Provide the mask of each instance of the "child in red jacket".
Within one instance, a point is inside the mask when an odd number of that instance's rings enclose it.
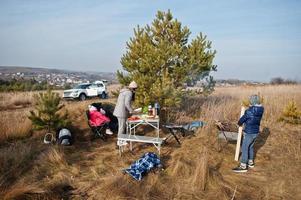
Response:
[[[110,119],[109,118],[105,116],[106,115],[98,111],[96,107],[90,105],[89,108],[89,115],[90,119],[89,121],[92,126],[100,126],[110,122]],[[106,130],[106,134],[111,135],[114,133],[108,128]]]

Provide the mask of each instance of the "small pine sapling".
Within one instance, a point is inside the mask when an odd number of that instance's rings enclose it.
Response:
[[[39,94],[35,96],[36,102],[37,102],[35,106],[35,111],[31,110],[29,115],[28,117],[31,121],[34,129],[36,130],[40,130],[45,129],[49,132],[55,132],[61,127],[65,127],[69,125],[68,114],[67,110],[64,114],[60,114],[60,112],[63,108],[64,106],[61,102],[61,98],[60,98],[58,93],[56,93],[49,89],[46,93],[39,93]]]
[[[281,121],[292,124],[300,124],[301,122],[301,112],[299,111],[295,101],[293,100],[291,100],[284,109],[279,119],[279,121]]]

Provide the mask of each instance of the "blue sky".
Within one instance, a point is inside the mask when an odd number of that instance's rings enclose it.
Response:
[[[125,50],[126,43],[133,34],[133,30],[138,24],[143,26],[152,22],[158,10],[166,11],[170,9],[174,16],[191,30],[191,39],[201,32],[207,35],[217,53],[214,63],[218,65],[218,72],[212,74],[217,78],[234,78],[263,81],[269,81],[272,77],[281,76],[281,77],[301,80],[301,1],[295,0],[235,0],[195,1],[191,0],[179,1],[167,1],[158,0],[154,1],[138,0],[109,1],[77,0],[55,0],[51,1],[43,0],[0,0],[0,66],[20,66],[43,67],[84,71],[105,71],[113,72],[121,68],[120,59]]]

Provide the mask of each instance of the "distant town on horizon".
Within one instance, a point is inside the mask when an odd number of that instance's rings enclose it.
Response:
[[[117,76],[116,78],[116,73],[112,72],[90,71],[85,72],[81,71],[74,70],[61,69],[42,67],[35,67],[13,66],[0,66],[0,80],[7,81],[14,80],[12,79],[19,80],[23,80],[21,79],[28,80],[33,79],[40,83],[44,81],[51,85],[59,87],[63,87],[68,84],[70,85],[74,85],[82,83],[91,82],[98,80],[107,80],[109,84],[114,84],[118,83]],[[241,80],[233,78],[227,79],[215,79],[216,83],[216,86],[231,86],[247,84],[256,85],[262,85],[268,82],[264,82],[249,80]]]

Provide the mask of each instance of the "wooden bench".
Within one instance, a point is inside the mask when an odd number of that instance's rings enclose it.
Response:
[[[143,136],[134,135],[124,134],[120,134],[122,135],[118,135],[118,144],[121,141],[126,141],[130,142],[130,150],[132,150],[132,142],[150,143],[154,145],[158,151],[160,156],[160,150],[162,142],[166,139],[164,138],[155,137]],[[123,153],[123,145],[119,145],[119,152],[120,156],[122,151]]]

